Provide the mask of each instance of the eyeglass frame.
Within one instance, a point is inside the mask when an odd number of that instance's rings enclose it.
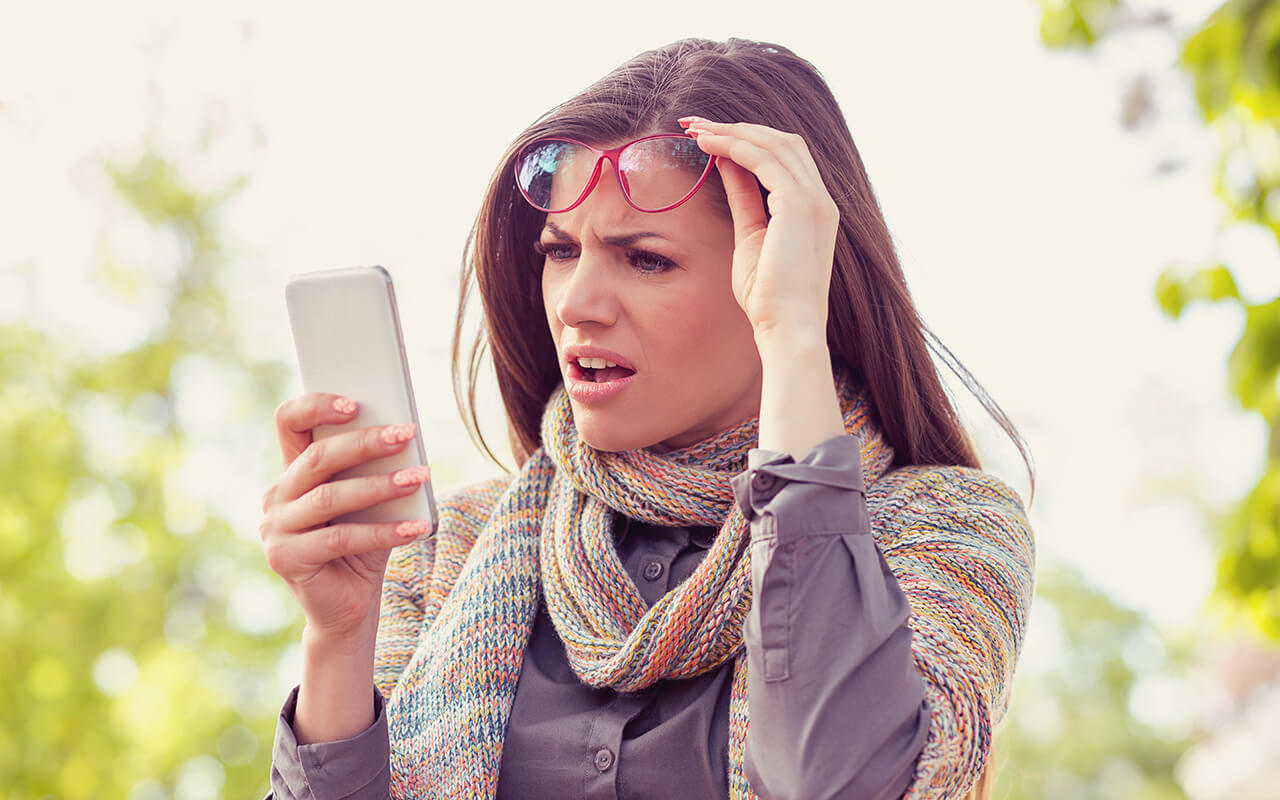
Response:
[[[657,209],[643,209],[633,201],[618,169],[618,159],[623,150],[638,143],[658,138],[691,139],[696,142],[695,135],[684,133],[660,133],[647,135],[610,149],[601,149],[571,138],[558,136],[540,138],[523,146],[514,160],[515,185],[524,198],[533,208],[546,213],[567,213],[582,204],[598,184],[604,159],[609,160],[624,200],[633,208],[643,213],[660,213],[674,209],[691,199],[707,179],[715,167],[717,157],[709,154],[707,164],[698,180],[685,196],[670,205]],[[594,154],[596,158],[592,173],[583,190],[573,204],[563,209],[554,211],[537,206],[521,184],[519,169],[527,151],[532,147],[548,142],[564,142],[582,147]]]

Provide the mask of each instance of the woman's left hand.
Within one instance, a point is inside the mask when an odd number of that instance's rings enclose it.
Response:
[[[735,241],[732,269],[733,292],[759,337],[763,335],[814,336],[825,343],[829,288],[839,216],[838,208],[827,190],[803,137],[762,125],[746,123],[716,123],[697,117],[684,117],[679,122],[695,135],[701,150],[716,157],[734,223]],[[769,191],[767,216],[756,178]]]

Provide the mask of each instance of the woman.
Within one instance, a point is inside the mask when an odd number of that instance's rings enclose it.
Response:
[[[305,611],[302,681],[280,715],[272,777],[274,797],[753,797],[948,798],[982,790],[992,727],[1004,714],[1031,598],[1035,546],[1018,496],[982,471],[940,382],[865,171],[834,98],[814,68],[784,48],[755,42],[686,40],[638,56],[535,123],[514,142],[489,186],[465,259],[463,305],[473,280],[483,301],[486,325],[464,371],[455,341],[455,375],[472,401],[481,350],[492,354],[519,465],[517,474],[466,489],[444,503],[434,538],[422,523],[329,526],[336,515],[413,491],[425,471],[334,481],[335,472],[405,447],[417,432],[406,426],[359,430],[312,443],[311,429],[354,419],[358,399],[308,395],[282,404],[276,421],[287,468],[265,497],[264,550]],[[961,368],[961,374],[1022,449],[1013,427]]]

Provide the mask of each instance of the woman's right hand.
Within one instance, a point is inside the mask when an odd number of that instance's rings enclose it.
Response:
[[[337,472],[403,450],[417,433],[411,424],[355,429],[316,441],[311,433],[318,425],[348,423],[356,413],[356,402],[333,394],[309,394],[284,402],[276,412],[276,427],[285,467],[279,478],[264,494],[260,532],[268,564],[286,583],[305,613],[309,635],[331,642],[370,639],[376,632],[381,586],[390,550],[430,530],[426,520],[378,523],[333,523],[334,517],[415,492],[428,476],[426,467],[409,468],[396,473],[332,480]]]

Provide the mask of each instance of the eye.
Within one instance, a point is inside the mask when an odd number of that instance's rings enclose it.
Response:
[[[577,257],[577,248],[571,245],[556,242],[544,243],[540,241],[535,241],[532,248],[538,253],[553,262],[560,262]]]
[[[665,273],[677,267],[674,262],[667,258],[652,252],[632,249],[627,251],[627,258],[636,270],[646,275],[656,275]]]

